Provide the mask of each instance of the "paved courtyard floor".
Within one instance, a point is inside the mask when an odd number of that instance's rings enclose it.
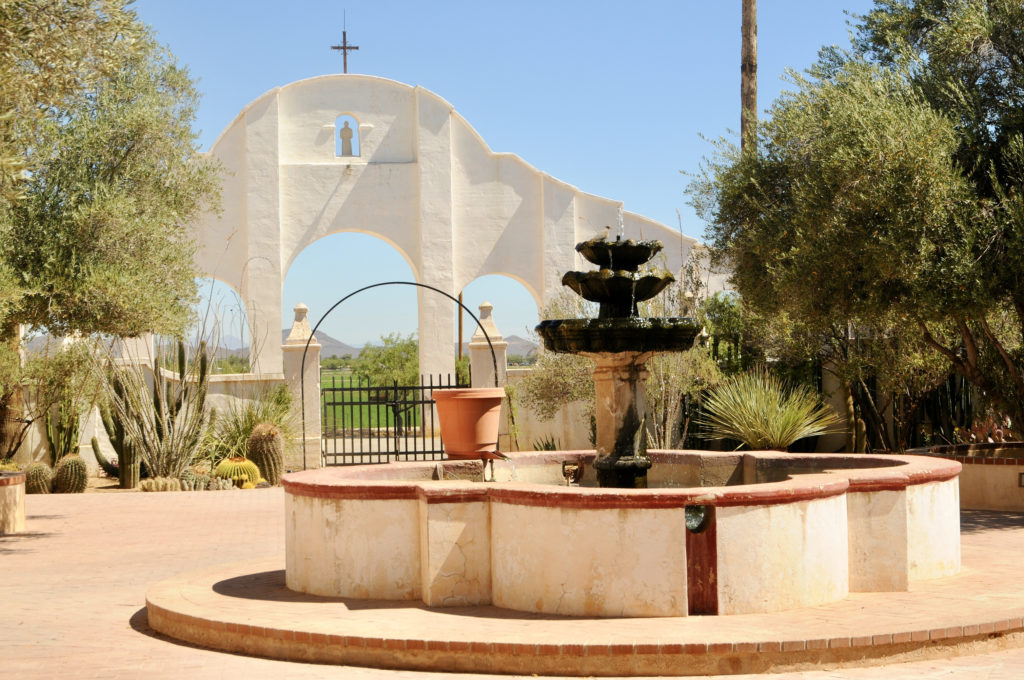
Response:
[[[137,493],[28,496],[26,533],[0,537],[0,678],[49,678],[57,675],[78,678],[337,678],[395,680],[401,678],[438,679],[492,677],[479,675],[449,675],[280,662],[206,650],[170,640],[150,630],[144,608],[145,594],[152,584],[181,573],[227,563],[284,554],[283,492],[279,489],[245,491],[147,494]],[[928,680],[939,677],[995,680],[1024,678],[1024,647],[956,657],[878,666],[730,677],[788,679],[876,678]],[[963,519],[964,572],[984,572],[987,564],[1024,558],[1024,515],[966,512]],[[964,577],[960,608],[983,608],[988,594]],[[948,612],[949,601],[937,603],[936,617]],[[872,624],[868,614],[862,616],[865,626]]]

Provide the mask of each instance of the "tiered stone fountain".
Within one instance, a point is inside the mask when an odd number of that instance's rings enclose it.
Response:
[[[562,282],[602,306],[598,318],[547,321],[538,328],[549,350],[583,354],[595,360],[597,451],[515,452],[494,464],[495,481],[484,484],[482,460],[421,461],[310,470],[284,475],[286,541],[283,579],[279,557],[193,573],[155,585],[147,594],[148,621],[155,630],[189,642],[239,652],[306,661],[425,670],[609,675],[704,674],[765,667],[783,657],[801,665],[824,659],[858,659],[932,648],[936,640],[912,632],[935,622],[914,623],[867,638],[873,646],[851,648],[845,625],[822,623],[821,647],[779,636],[776,618],[753,619],[757,634],[709,633],[704,621],[685,622],[691,614],[757,615],[839,602],[851,593],[906,591],[923,581],[953,576],[960,570],[958,462],[916,456],[791,454],[780,452],[645,451],[645,363],[654,353],[689,348],[699,328],[691,319],[640,319],[636,305],[666,288],[672,276],[639,272],[661,247],[659,243],[597,238],[577,247],[600,271],[566,274]],[[573,466],[595,475],[603,488],[564,485],[562,472]],[[530,614],[524,618],[495,613],[488,606]],[[691,508],[701,508],[701,521],[690,527]],[[653,626],[629,618],[663,617]]]
[[[692,318],[640,318],[637,304],[649,300],[664,290],[675,278],[668,272],[641,273],[639,268],[651,260],[662,248],[660,241],[609,240],[603,236],[577,244],[576,250],[588,261],[599,266],[599,271],[580,272],[570,271],[563,276],[562,283],[587,300],[600,304],[597,319],[564,319],[543,321],[536,329],[549,351],[585,355],[594,361],[596,440],[596,458],[594,462],[599,487],[646,488],[650,460],[646,453],[645,415],[646,409],[646,363],[655,353],[690,349],[700,328]]]

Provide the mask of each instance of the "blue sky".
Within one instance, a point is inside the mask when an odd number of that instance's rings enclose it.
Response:
[[[349,57],[349,72],[375,75],[427,88],[449,101],[495,151],[516,153],[538,169],[589,192],[624,202],[625,208],[700,238],[705,227],[686,204],[684,172],[697,172],[702,158],[713,151],[708,139],[732,135],[739,125],[740,1],[642,0],[628,3],[597,0],[445,1],[382,0],[344,3],[315,0],[136,0],[135,10],[198,80],[203,96],[196,123],[204,151],[247,104],[269,89],[307,77],[342,71],[341,58],[329,46],[340,42],[345,11],[349,42],[360,47]],[[803,70],[813,62],[822,45],[849,43],[846,10],[862,14],[873,5],[867,0],[774,0],[760,3],[758,45],[759,108],[766,109],[784,87],[785,69]],[[349,232],[318,241],[300,255],[284,283],[285,326],[290,325],[292,305],[305,301],[315,322],[336,300],[362,286],[386,280],[412,280],[405,261],[381,240]],[[416,332],[416,301],[412,287],[381,288],[345,303],[321,327],[332,336],[357,346],[386,334]],[[493,275],[476,281],[465,289],[466,304],[473,310],[486,298],[495,305],[495,320],[504,335],[523,335],[536,323],[537,309],[525,289],[510,279]]]

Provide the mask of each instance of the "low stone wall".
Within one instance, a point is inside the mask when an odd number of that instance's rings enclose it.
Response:
[[[1024,442],[1005,442],[933,447],[913,450],[907,453],[928,455],[959,462],[963,467],[959,480],[959,506],[964,509],[1024,512]]]
[[[851,590],[905,590],[915,581],[958,573],[960,566],[957,463],[924,457],[894,456],[827,457],[763,452],[739,454],[651,451],[661,481],[679,488],[615,489],[558,486],[562,460],[582,462],[589,471],[593,452],[527,452],[495,465],[496,484],[483,484],[480,462],[396,463],[369,468],[315,470],[286,476],[287,585],[294,590],[325,596],[391,599],[420,599],[430,606],[494,605],[520,611],[579,616],[684,616],[694,608],[690,588],[702,591],[700,611],[725,614],[765,612],[822,604],[845,598]],[[782,480],[742,484],[743,471],[772,469],[779,476],[787,463],[793,471]],[[688,506],[709,507],[712,520],[693,530],[686,528]]]

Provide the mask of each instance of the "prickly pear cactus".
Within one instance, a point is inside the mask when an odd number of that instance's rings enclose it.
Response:
[[[69,454],[61,458],[54,470],[53,486],[56,493],[83,493],[88,485],[88,471],[84,461],[78,454]]]
[[[25,470],[26,476],[26,493],[31,494],[49,494],[51,491],[53,473],[51,469],[46,463],[39,462],[35,462],[28,465]]]
[[[220,462],[214,472],[214,476],[218,478],[230,480],[234,485],[240,487],[246,482],[251,482],[254,486],[260,478],[260,470],[252,461],[244,457],[231,457]]]
[[[284,446],[284,440],[280,429],[272,423],[260,423],[253,428],[247,444],[248,458],[256,464],[262,474],[263,478],[272,485],[279,485],[283,466]]]

